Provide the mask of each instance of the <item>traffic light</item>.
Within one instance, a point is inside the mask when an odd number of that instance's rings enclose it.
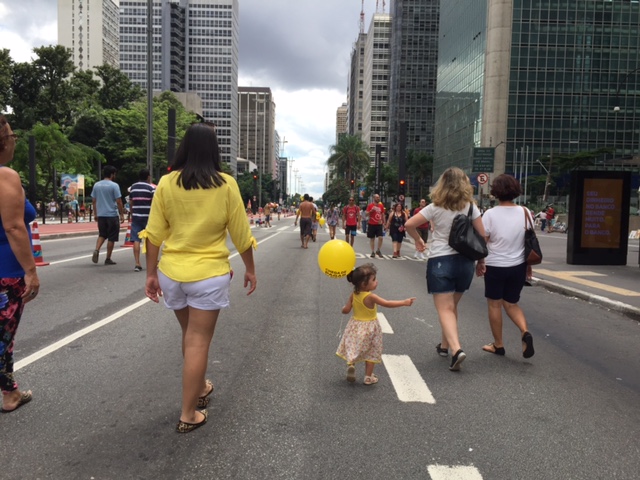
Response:
[[[406,182],[404,179],[400,179],[399,182],[399,195],[405,195],[406,191]]]
[[[253,178],[254,182],[257,182],[258,178],[259,177],[255,174],[254,173]]]
[[[355,180],[353,178],[350,182],[351,187],[353,188],[355,184]]]

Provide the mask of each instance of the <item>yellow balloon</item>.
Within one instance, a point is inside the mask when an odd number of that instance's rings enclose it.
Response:
[[[324,226],[326,222],[324,218],[320,218],[319,223],[320,227],[324,227]]]
[[[324,244],[321,248],[318,255],[318,263],[321,270],[324,274],[332,278],[341,278],[345,276],[354,269],[356,262],[355,250],[346,242],[342,240],[334,239]]]

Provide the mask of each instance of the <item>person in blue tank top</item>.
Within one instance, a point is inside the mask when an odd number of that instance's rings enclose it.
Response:
[[[40,284],[32,251],[29,223],[36,218],[36,210],[26,199],[18,173],[6,166],[13,158],[17,139],[5,117],[0,115],[0,388],[2,392],[2,413],[10,413],[32,400],[32,391],[20,391],[14,377],[14,367],[13,356],[15,336],[25,304],[38,296]]]

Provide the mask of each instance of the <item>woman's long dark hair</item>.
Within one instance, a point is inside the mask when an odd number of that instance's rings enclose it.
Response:
[[[180,171],[177,182],[186,190],[202,188],[206,189],[219,187],[227,181],[219,174],[222,170],[218,142],[214,127],[205,123],[197,123],[190,126],[187,130],[174,157],[172,169]]]

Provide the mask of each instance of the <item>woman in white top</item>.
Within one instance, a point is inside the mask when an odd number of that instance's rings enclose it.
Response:
[[[527,328],[525,316],[518,303],[526,279],[531,277],[531,267],[526,264],[524,256],[524,239],[525,231],[529,224],[528,220],[533,221],[529,210],[512,202],[522,193],[520,182],[511,175],[501,174],[494,179],[491,188],[491,194],[499,200],[499,205],[487,211],[482,218],[489,253],[486,259],[479,261],[476,267],[477,276],[484,276],[485,286],[485,295],[487,299],[489,320],[494,341],[483,347],[484,351],[499,355],[505,355],[502,333],[502,308],[520,330],[523,347],[523,357],[528,358],[534,355],[533,339]]]
[[[433,229],[432,241],[427,266],[427,284],[428,292],[433,295],[434,304],[438,313],[442,331],[442,340],[436,347],[438,354],[446,358],[450,347],[452,355],[450,370],[457,371],[466,357],[461,348],[458,332],[458,304],[463,294],[469,288],[473,278],[474,262],[451,248],[448,242],[453,220],[458,213],[468,214],[470,204],[474,204],[471,217],[474,228],[483,236],[485,235],[479,210],[473,202],[473,189],[467,176],[461,169],[453,167],[446,170],[441,176],[431,194],[432,203],[425,207],[406,222],[405,229],[414,240],[418,252],[424,252],[427,246],[417,231],[417,227],[429,221]]]

